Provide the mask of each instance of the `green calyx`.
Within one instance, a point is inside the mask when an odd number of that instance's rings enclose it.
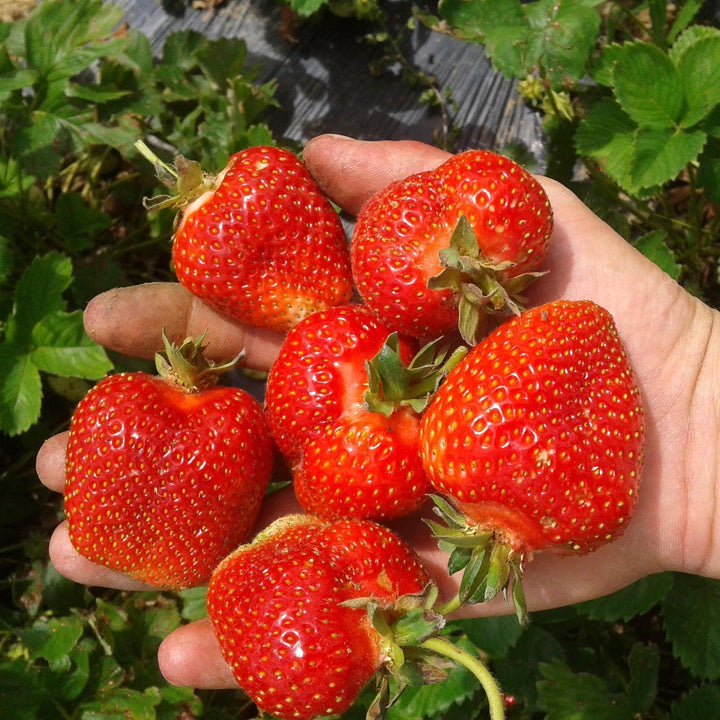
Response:
[[[465,605],[488,602],[501,593],[505,598],[510,597],[519,622],[524,625],[529,619],[522,583],[525,557],[500,540],[493,532],[480,529],[467,522],[466,517],[442,496],[430,495],[435,504],[434,511],[442,519],[441,523],[431,520],[425,520],[437,538],[439,548],[448,553],[448,571],[450,575],[463,572],[457,597],[438,610],[446,614]]]
[[[439,339],[425,345],[407,365],[400,356],[400,341],[398,333],[392,333],[375,356],[365,363],[368,376],[368,389],[363,397],[366,409],[389,416],[402,406],[408,406],[418,414],[422,413],[442,381],[450,371],[468,352],[467,347],[461,346],[451,351],[450,345]]]
[[[153,164],[157,177],[162,184],[171,190],[171,194],[154,196],[143,200],[144,206],[149,210],[159,210],[165,208],[181,208],[200,196],[205,192],[215,190],[217,186],[217,176],[204,172],[197,161],[191,161],[180,155],[176,156],[173,165],[167,164],[156,155],[144,141],[138,140],[135,144],[136,149],[146,159]]]
[[[491,720],[505,720],[503,696],[497,683],[481,660],[454,644],[442,634],[446,622],[445,615],[437,609],[438,588],[431,582],[421,593],[402,596],[390,604],[380,602],[372,598],[360,598],[345,602],[345,606],[366,610],[372,626],[382,639],[386,659],[377,675],[377,693],[366,715],[367,720],[381,720],[387,716],[387,711],[407,687],[439,683],[447,679],[449,673],[458,663],[470,670],[485,690],[489,702]]]
[[[476,345],[487,332],[490,319],[494,316],[519,315],[525,308],[522,293],[536,279],[546,273],[540,272],[529,272],[514,276],[508,275],[514,264],[509,261],[497,263],[491,262],[482,256],[474,230],[466,217],[462,214],[451,237],[449,246],[440,252],[440,260],[443,270],[427,282],[430,289],[451,289],[458,297],[458,329],[465,342],[472,346]]]
[[[180,387],[186,392],[199,392],[215,385],[220,376],[232,369],[244,356],[244,351],[231,360],[217,364],[209,360],[205,356],[203,342],[205,338],[205,334],[196,339],[186,338],[181,344],[173,344],[168,338],[163,328],[164,352],[155,354],[155,366],[160,377]]]

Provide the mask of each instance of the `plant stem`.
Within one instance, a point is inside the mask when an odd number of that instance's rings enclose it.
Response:
[[[505,720],[504,701],[498,684],[485,665],[478,659],[443,638],[431,637],[423,642],[421,647],[453,660],[464,666],[478,679],[486,694],[488,701],[491,720]]]
[[[445,603],[432,609],[437,613],[446,616],[462,607],[462,602],[460,599],[459,593],[452,598],[452,599]]]

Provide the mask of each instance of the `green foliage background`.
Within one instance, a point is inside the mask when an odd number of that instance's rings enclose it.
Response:
[[[276,101],[274,84],[259,85],[242,39],[212,41],[189,31],[170,36],[157,59],[142,33],[119,31],[120,10],[99,0],[45,1],[26,20],[0,26],[0,494],[0,717],[14,719],[252,718],[255,711],[239,691],[209,692],[168,686],[158,672],[156,654],[161,639],[185,622],[204,616],[204,591],[132,594],[77,586],[61,577],[47,561],[47,539],[62,515],[61,501],[41,486],[34,473],[34,457],[43,439],[66,427],[74,404],[94,381],[111,371],[137,366],[132,360],[107,353],[84,334],[81,309],[95,293],[114,286],[171,278],[168,241],[172,217],[162,213],[147,217],[141,199],[155,191],[155,180],[132,146],[137,138],[157,137],[158,150],[197,158],[207,169],[221,168],[230,153],[245,146],[276,142],[263,118]],[[516,80],[520,94],[544,117],[549,174],[568,184],[633,243],[691,291],[718,307],[718,214],[720,162],[720,34],[698,0],[670,5],[658,0],[598,3],[594,0],[445,0],[429,7],[405,3],[408,25],[421,22],[462,42],[480,42],[498,71]],[[508,695],[508,718],[559,720],[710,720],[720,717],[720,582],[670,573],[650,577],[608,598],[535,615],[525,629],[512,616],[450,623],[446,633],[487,660]],[[368,35],[383,62],[399,61],[422,102],[452,118],[451,91],[409,66],[387,24],[386,3],[379,0],[289,0],[294,13],[320,21],[331,12],[376,30]],[[409,689],[389,712],[392,719],[486,717],[482,692],[464,669],[458,669],[441,685]],[[347,715],[362,718],[370,695]]]

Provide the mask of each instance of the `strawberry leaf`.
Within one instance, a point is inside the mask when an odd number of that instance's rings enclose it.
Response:
[[[22,644],[28,649],[32,661],[39,658],[46,659],[51,669],[55,671],[64,671],[70,668],[70,654],[83,633],[82,622],[78,617],[72,615],[59,618],[43,618],[38,620],[21,635]]]
[[[15,288],[13,312],[8,320],[6,335],[7,339],[19,343],[27,343],[30,339],[33,327],[48,314],[67,309],[63,293],[72,283],[72,263],[69,257],[56,252],[51,252],[41,257],[36,257],[22,275]]]
[[[680,276],[681,269],[676,260],[666,241],[668,236],[661,230],[657,230],[646,234],[641,237],[635,242],[635,246],[640,252],[651,260],[672,278],[678,280]]]
[[[42,395],[42,385],[39,371],[28,353],[18,346],[6,342],[0,345],[0,375],[3,379],[0,389],[0,430],[11,436],[23,433],[37,421],[40,415]]]
[[[631,649],[628,658],[628,664],[630,676],[630,681],[627,687],[628,698],[632,709],[636,717],[644,715],[651,709],[656,698],[658,686],[658,675],[660,663],[660,654],[657,645],[647,645],[638,641]]]
[[[483,42],[495,68],[508,77],[523,78],[542,68],[546,71],[553,89],[559,89],[575,83],[584,73],[591,52],[595,46],[600,20],[598,13],[581,0],[541,0],[522,4],[517,0],[445,0],[440,6],[440,15],[452,26],[457,29],[456,34],[462,38]]]
[[[475,645],[480,648],[492,658],[499,658],[506,657],[511,649],[518,641],[524,632],[523,628],[512,615],[496,616],[453,621],[449,629],[457,627],[462,630]]]
[[[545,720],[631,720],[634,716],[627,697],[622,694],[614,694],[610,692],[605,682],[599,677],[583,672],[575,673],[559,659],[539,666],[540,673],[543,679],[538,682],[539,698],[539,707],[546,712]]]
[[[75,377],[94,380],[105,376],[113,367],[104,349],[88,337],[84,330],[81,310],[70,313],[60,311],[49,313],[34,326],[32,333],[32,340],[35,347],[31,353],[32,360],[40,370],[64,377]]]
[[[577,610],[592,620],[600,620],[608,622],[628,621],[635,616],[647,612],[660,603],[670,591],[673,585],[673,575],[669,573],[651,575],[639,581],[610,595],[575,605]]]
[[[677,67],[679,75],[682,79],[686,109],[682,118],[682,127],[689,128],[704,120],[714,108],[720,104],[720,29],[696,26],[681,35],[669,54]]]
[[[697,677],[703,679],[720,679],[720,581],[682,574],[676,574],[672,589],[666,598],[663,607],[663,618],[666,634],[673,647],[674,654],[686,668]]]
[[[672,705],[671,720],[698,720],[698,718],[711,718],[717,712],[717,708],[720,707],[720,686],[707,684],[695,687],[688,692],[676,703]]]
[[[632,188],[639,191],[663,184],[676,178],[684,168],[698,157],[707,139],[706,133],[700,130],[690,131],[677,130],[673,128],[639,128],[636,137],[631,170]]]
[[[637,42],[625,44],[614,66],[613,76],[615,96],[623,109],[638,125],[650,128],[672,129],[682,118],[684,108],[683,91],[683,83],[678,70],[666,53],[659,48],[648,43]]]

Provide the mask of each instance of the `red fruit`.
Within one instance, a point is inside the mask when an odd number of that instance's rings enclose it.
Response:
[[[421,593],[430,580],[415,554],[391,531],[368,521],[349,520],[332,523],[309,516],[290,516],[275,522],[248,545],[241,546],[219,565],[208,584],[207,609],[223,654],[238,683],[261,710],[281,719],[304,720],[342,713],[351,706],[362,689],[388,659],[386,639],[374,628],[366,609],[342,604],[371,596],[388,609],[403,595]]]
[[[435,395],[421,422],[420,445],[424,466],[436,491],[452,499],[467,523],[483,540],[506,548],[505,557],[514,558],[515,570],[532,551],[554,548],[582,555],[615,538],[623,531],[635,508],[642,465],[644,434],[643,410],[637,384],[610,313],[590,301],[559,301],[532,309],[504,324],[473,349],[451,373]]]
[[[400,516],[417,508],[424,499],[428,486],[418,453],[417,442],[420,414],[408,404],[384,394],[388,387],[377,388],[380,402],[388,401],[381,413],[370,409],[370,382],[367,365],[382,350],[391,332],[364,306],[345,306],[317,313],[290,330],[269,375],[265,398],[266,419],[275,440],[291,466],[298,500],[307,511],[327,518],[356,517],[383,519]],[[400,338],[393,359],[410,363],[415,348],[412,342]]]
[[[482,333],[489,313],[519,313],[522,292],[537,275],[536,271],[545,258],[553,224],[551,208],[543,188],[526,170],[508,158],[486,151],[468,151],[452,157],[436,170],[418,174],[387,186],[367,202],[357,219],[351,242],[351,259],[355,283],[362,298],[391,329],[418,337],[437,337],[459,328],[467,342],[474,344]]]
[[[337,213],[318,187],[301,161],[291,152],[276,147],[252,147],[231,156],[225,168],[215,177],[202,174],[197,164],[178,159],[175,170],[164,165],[165,171],[179,177],[178,186],[184,184],[179,197],[167,203],[182,206],[182,211],[174,237],[172,256],[176,277],[189,291],[217,310],[243,322],[283,332],[311,313],[348,302],[352,293],[352,281],[346,237]]]
[[[217,563],[250,534],[271,474],[273,447],[260,404],[241,389],[213,385],[215,376],[226,367],[202,365],[199,344],[188,341],[178,350],[168,349],[174,368],[164,367],[167,376],[159,377],[143,373],[122,373],[104,378],[80,401],[72,419],[66,457],[65,507],[71,542],[78,552],[90,560],[156,586],[177,589],[205,583]],[[189,361],[200,362],[196,376],[191,379]]]

